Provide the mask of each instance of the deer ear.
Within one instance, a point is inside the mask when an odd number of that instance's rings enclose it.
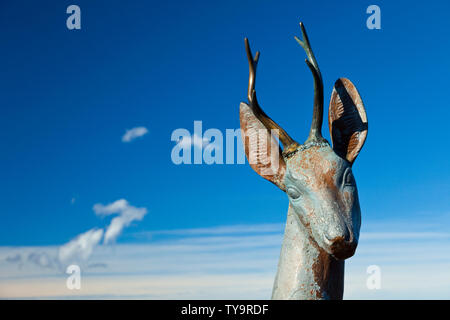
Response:
[[[335,83],[331,96],[329,108],[329,127],[334,151],[341,157],[348,160],[352,165],[365,142],[368,130],[368,124],[365,109],[361,98],[356,88],[351,81],[345,78],[340,78]]]
[[[282,156],[279,144],[273,132],[269,131],[257,117],[251,107],[245,103],[241,102],[240,107],[240,121],[242,140],[244,145],[245,153],[250,165],[256,173],[278,186],[281,190],[285,191],[284,179],[286,168],[286,164]]]

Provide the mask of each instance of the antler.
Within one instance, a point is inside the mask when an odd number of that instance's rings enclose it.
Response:
[[[252,103],[252,99],[253,91],[255,91],[256,70],[258,61],[259,59],[260,53],[258,50],[256,53],[254,58],[253,58],[250,47],[249,42],[247,38],[244,39],[245,43],[245,46],[248,60],[249,64],[249,72],[248,95],[248,99],[249,103]]]
[[[313,117],[310,132],[308,138],[305,142],[324,140],[322,136],[321,130],[323,119],[323,82],[320,70],[311,47],[309,41],[306,31],[302,22],[300,22],[300,26],[302,34],[303,42],[295,36],[296,41],[300,44],[305,51],[307,55],[308,59],[304,59],[313,74],[314,80],[314,96]]]
[[[263,111],[258,102],[256,96],[255,85],[257,64],[260,56],[260,51],[256,52],[255,57],[252,55],[248,39],[245,37],[245,46],[248,60],[249,64],[249,73],[248,92],[247,94],[249,103],[255,115],[264,125],[268,129],[274,129],[278,130],[279,135],[279,139],[283,146],[283,156],[293,151],[298,147],[298,143],[293,140],[290,136]]]

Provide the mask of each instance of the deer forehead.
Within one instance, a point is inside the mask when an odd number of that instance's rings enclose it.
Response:
[[[296,153],[287,160],[286,181],[286,185],[303,185],[304,187],[313,189],[313,190],[326,188],[336,189],[336,185],[339,178],[343,173],[348,166],[349,168],[349,163],[335,154],[336,153],[328,146],[312,146]]]

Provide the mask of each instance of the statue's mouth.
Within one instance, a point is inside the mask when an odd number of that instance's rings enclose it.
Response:
[[[330,246],[330,252],[332,256],[339,260],[343,260],[349,258],[354,255],[357,246],[357,242],[353,240],[351,241],[347,241],[342,237],[338,237],[334,239],[333,239]]]

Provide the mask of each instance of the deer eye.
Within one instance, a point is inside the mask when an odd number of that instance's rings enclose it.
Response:
[[[296,188],[292,187],[288,187],[287,190],[288,196],[292,199],[294,200],[299,198],[301,195],[301,194]]]
[[[345,171],[344,178],[343,180],[344,186],[353,186],[355,185],[355,181],[352,173],[350,169],[349,169]]]

